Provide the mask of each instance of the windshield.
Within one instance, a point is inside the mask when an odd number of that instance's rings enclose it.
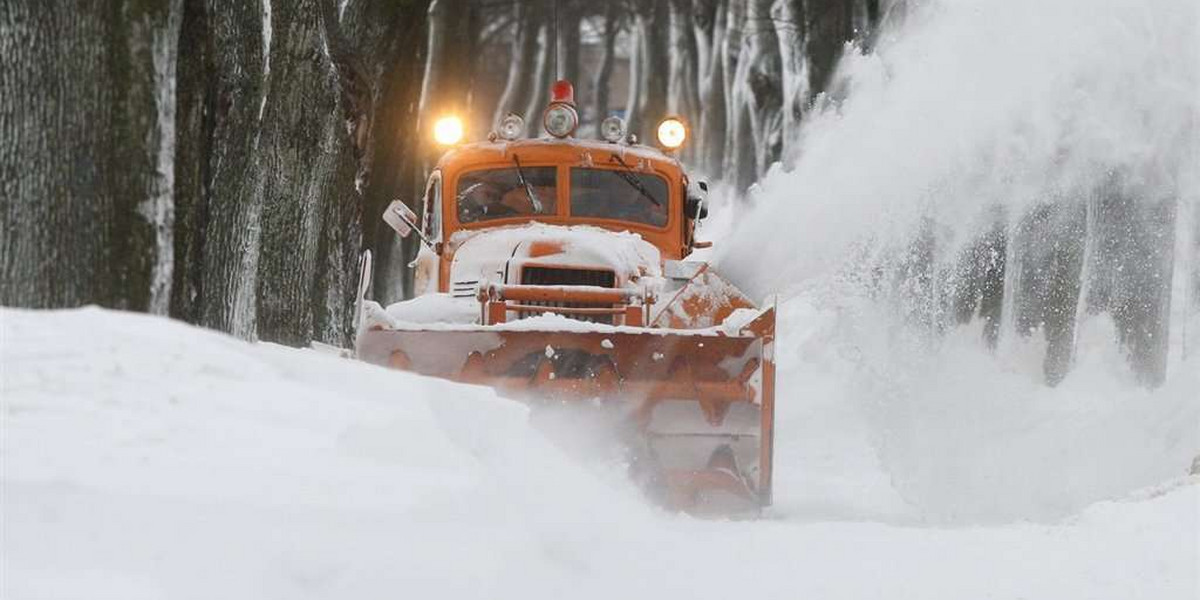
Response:
[[[645,224],[657,227],[667,225],[667,209],[669,202],[667,181],[661,177],[653,174],[614,169],[572,168],[571,173],[571,187],[570,208],[572,217],[589,217],[611,219]]]
[[[556,167],[522,167],[514,168],[488,169],[471,171],[458,176],[456,199],[458,219],[462,224],[495,219],[537,215],[556,214]]]

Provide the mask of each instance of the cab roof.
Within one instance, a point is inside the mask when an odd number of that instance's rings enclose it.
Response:
[[[682,172],[683,166],[677,158],[654,147],[585,139],[544,137],[513,140],[501,140],[477,142],[461,145],[443,154],[437,165],[439,169],[454,170],[473,164],[509,161],[512,154],[519,152],[524,160],[587,164],[592,163],[599,164],[608,163],[615,154],[632,167],[639,170],[672,169]]]

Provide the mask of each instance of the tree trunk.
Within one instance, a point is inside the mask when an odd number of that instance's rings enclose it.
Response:
[[[171,260],[172,124],[176,98],[171,84],[182,8],[178,0],[152,2],[112,2],[101,4],[65,2],[5,2],[0,11],[0,143],[0,304],[30,307],[64,307],[92,303],[123,309],[165,311],[170,293]]]
[[[359,2],[341,11],[330,3],[308,0],[274,1],[250,8],[241,3],[189,0],[185,17],[197,34],[184,34],[180,66],[180,149],[178,201],[188,234],[177,242],[180,257],[173,314],[240,335],[303,346],[313,339],[344,345],[350,338],[358,255],[363,244],[363,213],[381,214],[381,196],[396,196],[396,183],[410,183],[411,177],[396,178],[395,136],[411,137],[411,129],[391,122],[376,128],[377,107],[386,112],[416,103],[401,94],[394,105],[377,101],[387,76],[408,72],[421,60],[410,45],[421,36],[411,26],[425,10],[421,2],[395,8],[385,1]],[[408,156],[416,149],[404,142],[399,150]]]
[[[427,15],[427,47],[419,108],[419,131],[428,132],[439,114],[451,114],[459,116],[468,125],[468,101],[471,84],[469,80],[473,71],[474,39],[473,28],[477,23],[474,18],[474,8],[470,0],[432,0]],[[422,157],[427,161],[436,159],[436,148],[429,143],[430,136],[425,135],[420,137],[423,144]]]
[[[553,76],[555,44],[552,38],[551,21],[544,18],[539,20],[536,65],[529,83],[530,87],[527,104],[521,113],[526,119],[526,134],[530,137],[536,137],[540,135],[543,127],[542,120],[542,114],[549,101],[549,90]]]
[[[844,0],[804,0],[805,18],[807,38],[806,51],[808,58],[808,88],[815,94],[828,91],[830,83],[846,42],[855,39],[855,2],[848,2]]]
[[[797,153],[796,143],[799,136],[799,128],[809,96],[806,63],[806,51],[805,44],[808,39],[804,19],[804,0],[776,0],[771,11],[779,46],[781,65],[781,91],[782,133],[783,144],[782,155],[785,164],[793,164]]]
[[[574,83],[580,75],[580,29],[582,14],[576,0],[558,0],[557,9],[558,22],[556,23],[557,37],[556,43],[557,73],[552,73],[552,80],[565,79]]]
[[[339,64],[352,60],[338,35],[335,15],[323,17],[318,2],[272,0],[272,35],[268,59],[267,92],[256,151],[261,162],[261,227],[256,293],[257,337],[302,346],[314,339],[338,344],[347,340],[347,304],[337,291],[354,287],[344,276],[354,268],[338,264],[343,245],[360,246],[357,234],[342,228],[357,226],[342,222],[340,207],[356,205],[355,120],[348,120],[339,99],[343,84],[352,87],[361,83],[340,81]]]
[[[720,171],[735,182],[741,179],[733,170],[736,163],[745,161],[739,158],[746,152],[753,152],[752,141],[744,136],[740,138],[734,135],[734,124],[739,121],[734,115],[741,107],[734,104],[734,81],[739,65],[739,60],[742,48],[743,27],[745,24],[747,0],[727,0],[727,6],[724,38],[720,53],[724,77],[722,95],[725,100],[725,130],[726,143],[723,152],[723,160]]]
[[[631,123],[630,128],[648,143],[653,143],[654,127],[667,113],[668,78],[661,75],[670,71],[670,63],[668,37],[660,34],[669,26],[669,9],[666,2],[651,1],[641,3],[635,19],[635,30],[640,39],[639,48],[639,87],[641,91],[638,99],[637,112],[637,128]]]
[[[209,132],[179,132],[184,144],[194,143],[190,136],[207,134],[207,179],[201,187],[206,197],[199,202],[207,212],[206,229],[200,237],[202,247],[199,251],[202,283],[196,307],[199,324],[250,339],[255,333],[257,274],[262,190],[257,142],[265,104],[268,49],[265,39],[264,17],[259,7],[229,0],[211,0],[205,2],[213,71],[206,76],[205,93],[212,95],[205,101],[212,109]],[[181,61],[196,60],[190,48],[180,48]]]
[[[599,66],[594,81],[595,97],[593,107],[597,139],[601,137],[600,127],[603,120],[609,116],[610,91],[609,87],[615,56],[615,42],[620,30],[620,5],[616,2],[608,2],[605,9],[602,53]]]
[[[170,308],[171,317],[193,323],[200,323],[204,294],[204,256],[209,218],[208,194],[207,189],[211,182],[211,154],[215,121],[216,95],[211,88],[216,82],[213,76],[215,55],[207,3],[203,0],[183,0],[183,20],[179,45],[187,51],[180,54],[176,69],[178,102],[176,116],[176,149],[174,203],[175,224],[173,281]]]
[[[641,122],[638,108],[642,94],[644,93],[642,72],[643,68],[643,61],[641,55],[644,51],[644,41],[637,35],[632,35],[630,41],[628,63],[628,87],[625,108],[625,118],[627,131],[640,137]]]
[[[727,113],[725,54],[727,0],[695,0],[693,15],[699,58],[699,92],[701,113],[695,145],[699,150],[698,162],[701,168],[709,174],[720,173],[725,154]]]
[[[497,124],[510,112],[520,112],[528,108],[538,53],[538,37],[540,29],[540,21],[537,17],[537,7],[524,2],[516,2],[514,6],[516,26],[516,33],[513,37],[512,52],[512,60],[506,84],[497,105],[492,124]],[[522,115],[529,120],[532,115]]]
[[[671,0],[669,8],[670,46],[668,54],[670,68],[669,72],[667,112],[683,118],[690,131],[695,132],[700,113],[699,80],[699,52],[693,24],[693,18],[691,0]],[[696,140],[692,139],[683,149],[683,158],[690,160],[697,155]]]
[[[732,112],[731,133],[733,137],[731,169],[737,189],[745,190],[779,157],[782,144],[781,87],[779,49],[770,15],[771,0],[747,0],[743,30],[740,38],[741,44],[730,97],[733,108]]]
[[[349,3],[340,23],[345,39],[349,40],[370,82],[371,111],[370,132],[360,164],[368,168],[359,186],[362,192],[361,211],[362,246],[375,253],[373,298],[385,304],[402,299],[410,288],[412,271],[406,265],[416,249],[416,239],[400,239],[380,218],[387,204],[394,198],[404,198],[417,208],[424,175],[418,170],[422,161],[417,144],[429,134],[417,129],[419,99],[425,64],[420,50],[425,31],[426,2],[398,3],[388,0]],[[448,32],[455,40],[445,58],[450,65],[458,64],[471,54],[474,37],[462,30],[477,25],[472,17],[464,18],[460,13]],[[462,82],[455,78],[441,78],[449,96]],[[444,70],[454,70],[454,66],[442,66]],[[360,248],[354,248],[354,261]]]

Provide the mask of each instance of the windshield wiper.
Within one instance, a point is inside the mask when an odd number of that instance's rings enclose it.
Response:
[[[533,207],[536,214],[541,214],[543,211],[543,205],[537,197],[524,175],[517,155],[513,153],[513,160],[516,167],[519,183],[524,188],[525,192]]]
[[[627,171],[616,170],[615,172],[619,175],[631,186],[635,188],[640,194],[657,206],[662,206],[661,202],[656,198],[650,194],[641,181],[632,172],[632,167],[623,161],[623,160],[618,154],[611,154],[611,160],[616,162],[627,169]]]

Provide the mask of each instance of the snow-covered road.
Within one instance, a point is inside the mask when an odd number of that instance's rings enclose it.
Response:
[[[951,434],[931,417],[962,418],[930,404],[902,413],[879,411],[861,401],[852,378],[857,363],[827,344],[831,317],[796,301],[784,312],[792,333],[782,343],[777,505],[762,521],[712,522],[662,512],[646,504],[605,454],[555,442],[532,424],[527,409],[482,390],[384,370],[311,351],[248,343],[170,321],[96,309],[57,312],[2,311],[2,597],[13,600],[38,598],[1197,598],[1200,478],[1186,478],[1185,452],[1169,444],[1106,462],[1045,488],[1048,472],[1089,463],[1083,452],[1151,439],[1172,419],[1194,418],[1197,401],[1165,391],[1138,398],[1141,420],[1120,399],[1104,402],[1089,421],[1066,396],[1105,382],[1084,368],[1085,378],[1054,391],[1068,403],[1040,415],[1069,439],[1053,447],[1037,428],[1007,437],[1009,422],[991,425],[963,420],[964,434]],[[1179,448],[1195,442],[1195,422],[1174,429]],[[993,420],[1004,415],[976,393]],[[903,432],[877,427],[883,414]],[[920,470],[912,464],[919,450],[928,453]]]

